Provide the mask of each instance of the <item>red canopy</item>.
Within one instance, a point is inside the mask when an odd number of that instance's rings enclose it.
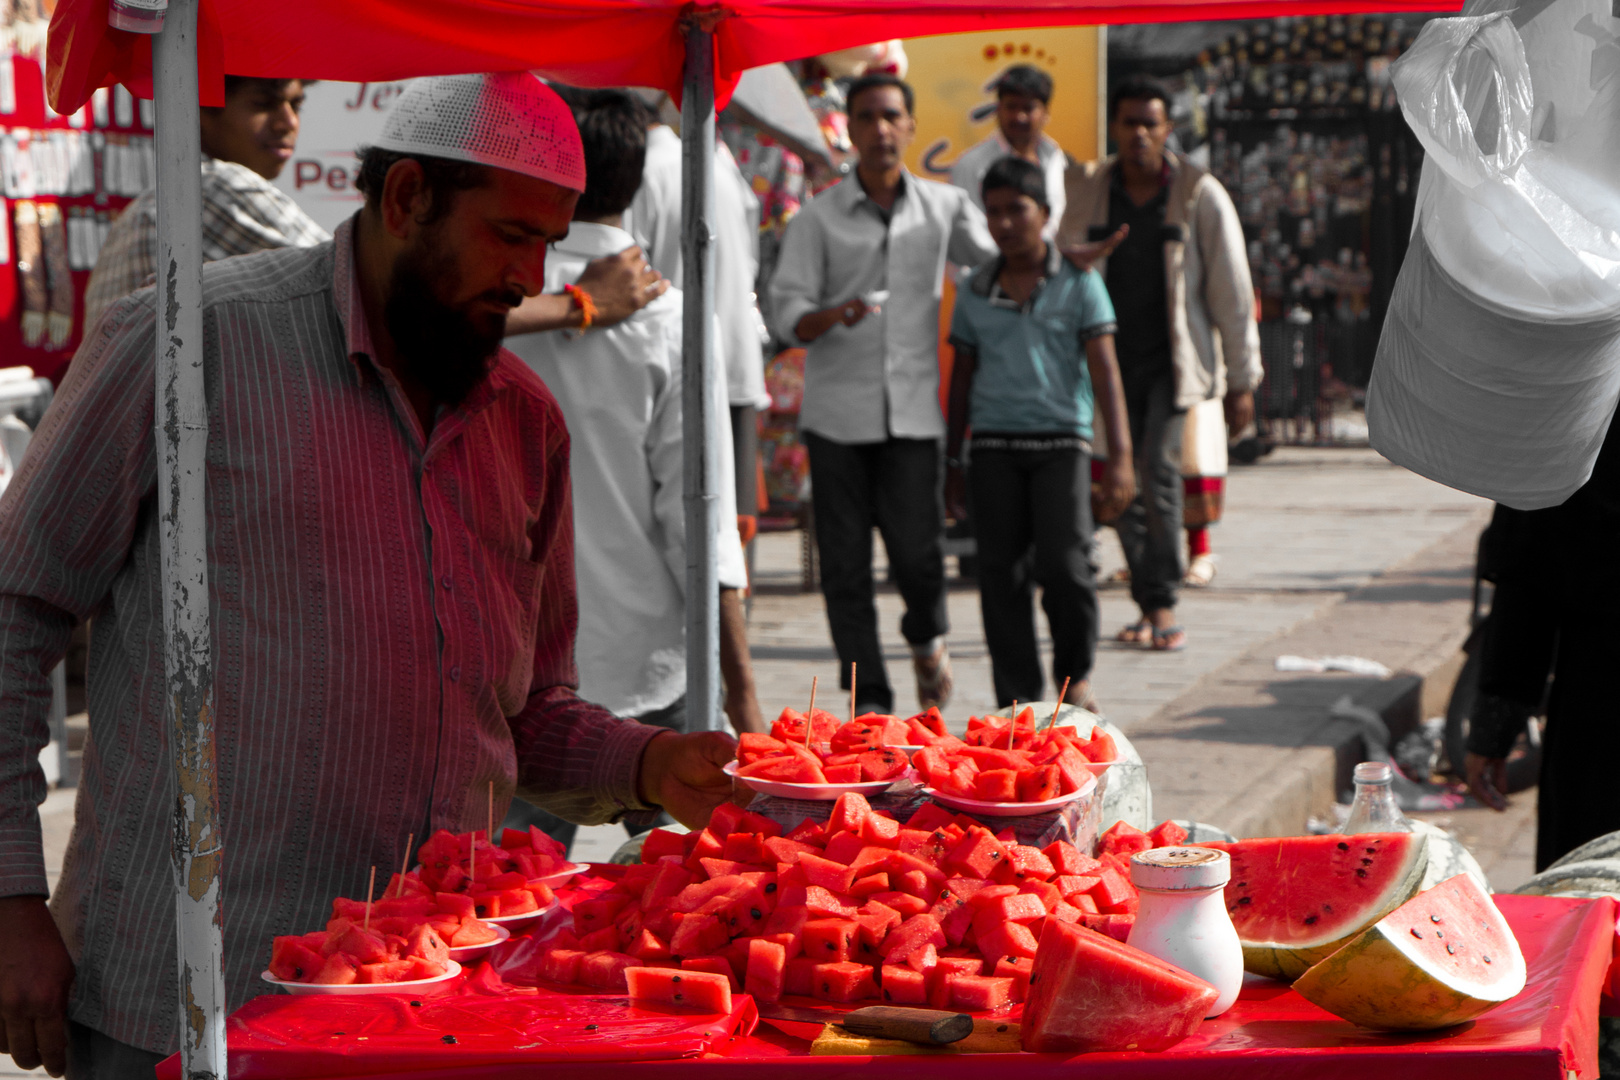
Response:
[[[377,82],[433,74],[532,69],[577,85],[651,85],[679,95],[684,57],[681,18],[694,5],[682,0],[218,0],[203,0],[198,26],[203,103],[222,103],[222,73]],[[696,9],[716,18],[717,93],[723,102],[742,70],[891,38],[1016,28],[1458,8],[1459,0],[1070,0],[733,0]],[[64,114],[80,108],[96,87],[121,82],[139,96],[151,96],[151,40],[107,26],[108,0],[60,0],[52,19],[48,48],[48,81],[52,106]]]

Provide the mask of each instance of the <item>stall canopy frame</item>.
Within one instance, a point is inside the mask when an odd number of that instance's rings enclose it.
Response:
[[[718,528],[716,415],[704,390],[713,361],[711,207],[715,113],[745,69],[881,40],[1000,29],[1436,9],[1434,0],[1164,0],[1154,3],[1022,0],[751,0],[699,5],[680,0],[445,0],[435,5],[403,5],[394,0],[287,0],[273,5],[247,0],[130,0],[133,8],[168,12],[149,24],[155,35],[116,29],[109,24],[109,0],[61,0],[53,14],[47,48],[47,86],[52,107],[66,115],[79,110],[98,87],[120,83],[157,105],[158,305],[164,323],[157,345],[156,408],[165,656],[177,797],[174,824],[182,1075],[195,1080],[226,1076],[220,866],[224,856],[216,790],[211,637],[208,616],[205,459],[209,423],[203,381],[198,106],[223,104],[223,74],[377,81],[443,74],[529,69],[582,86],[653,85],[674,95],[684,111],[682,253],[687,271],[683,344],[686,466],[688,653],[688,712],[701,727],[720,729],[717,590],[713,554]]]

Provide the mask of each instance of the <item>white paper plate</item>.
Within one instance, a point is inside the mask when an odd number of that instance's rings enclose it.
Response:
[[[480,945],[457,947],[450,947],[449,952],[450,958],[458,962],[466,962],[482,956],[490,951],[496,946],[501,944],[510,939],[511,933],[507,925],[499,924],[493,924],[498,936],[496,940]],[[487,922],[491,920],[481,920]]]
[[[1077,791],[1049,800],[1028,803],[1010,802],[984,802],[945,793],[929,787],[924,787],[923,791],[936,802],[946,807],[973,815],[996,817],[1007,817],[1036,815],[1051,811],[1091,794],[1096,788],[1095,776]]]
[[[565,883],[574,876],[588,870],[588,866],[583,864],[570,863],[565,864],[564,869],[542,877],[530,879],[531,883],[537,881],[551,887]]]
[[[723,772],[760,793],[774,797],[820,801],[831,801],[846,793],[858,793],[864,795],[878,794],[911,775],[909,771],[892,780],[838,784],[813,784],[771,781],[750,777],[738,777],[739,764],[734,760],[723,766]]]
[[[453,959],[448,962],[446,974],[435,978],[387,983],[380,983],[336,985],[307,983],[281,980],[275,977],[267,970],[261,973],[261,978],[268,983],[282,988],[295,995],[350,995],[400,993],[409,993],[420,988],[446,982],[460,974],[462,969],[460,964]]]
[[[504,928],[513,933],[521,932],[542,919],[558,903],[554,900],[552,904],[540,907],[533,911],[513,915],[496,917],[480,917],[481,921],[495,925],[497,929]]]

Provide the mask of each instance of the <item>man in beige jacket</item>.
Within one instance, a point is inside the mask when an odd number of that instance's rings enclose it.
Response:
[[[1118,317],[1117,351],[1137,465],[1138,496],[1116,525],[1129,566],[1133,598],[1141,610],[1140,620],[1121,631],[1120,638],[1168,651],[1184,648],[1187,636],[1174,617],[1177,590],[1183,576],[1181,446],[1186,409],[1204,400],[1223,396],[1229,431],[1239,431],[1253,419],[1253,392],[1262,375],[1252,287],[1241,224],[1229,196],[1215,178],[1164,148],[1170,132],[1168,92],[1152,79],[1131,78],[1117,86],[1110,99],[1110,133],[1120,151],[1109,159],[1069,168],[1066,178],[1067,203],[1057,241],[1065,249],[1127,229],[1125,240],[1096,266],[1103,273]]]

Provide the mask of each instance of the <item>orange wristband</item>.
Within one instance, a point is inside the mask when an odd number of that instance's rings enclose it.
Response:
[[[581,311],[581,324],[578,330],[582,333],[590,329],[597,315],[597,309],[591,296],[587,291],[575,284],[566,284],[563,289],[571,298],[574,304]]]

